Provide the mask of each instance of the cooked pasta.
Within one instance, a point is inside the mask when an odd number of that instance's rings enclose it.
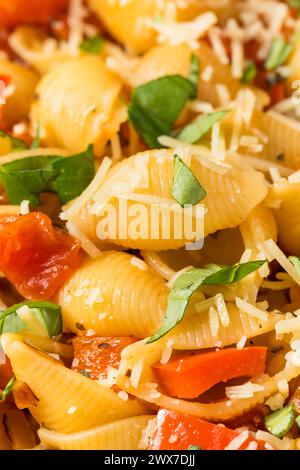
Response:
[[[300,196],[299,7],[291,0],[51,0],[3,0],[0,4],[0,450],[87,450],[116,451],[166,451],[227,450],[300,450]]]
[[[120,100],[121,83],[113,73],[106,69],[100,58],[92,57],[85,57],[69,61],[57,67],[43,78],[37,89],[38,99],[33,111],[34,121],[39,122],[44,133],[43,139],[48,146],[57,146],[75,152],[79,152],[85,150],[89,143],[93,143],[97,155],[101,155],[104,150],[106,142],[119,130],[120,125],[126,118],[126,111]],[[61,117],[61,122],[57,118],[57,112]],[[72,77],[76,77],[75,82]]]

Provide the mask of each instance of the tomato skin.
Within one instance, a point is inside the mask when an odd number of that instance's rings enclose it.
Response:
[[[0,5],[0,26],[10,28],[22,22],[47,23],[50,19],[66,9],[69,0],[1,0]]]
[[[107,376],[108,368],[111,367],[118,368],[120,362],[122,350],[127,346],[135,342],[137,340],[132,337],[103,337],[95,335],[92,336],[82,335],[73,340],[74,352],[74,359],[72,369],[78,372],[87,371],[91,379],[105,379]]]
[[[74,270],[80,266],[83,260],[83,254],[79,242],[66,233],[53,227],[50,219],[44,214],[40,212],[34,212],[24,216],[6,215],[0,215],[0,269],[21,294],[25,298],[38,300],[51,299],[57,291],[67,280]]]
[[[265,365],[267,348],[263,347],[250,347],[239,350],[236,348],[231,348],[204,353],[187,353],[179,354],[170,359],[167,364],[156,363],[151,367],[159,383],[164,389],[169,396],[188,399],[197,397],[218,383],[227,381],[230,379],[241,377],[251,377],[262,374],[265,369]]]
[[[158,412],[157,417],[156,428],[152,437],[148,450],[187,450],[191,445],[200,447],[203,450],[224,450],[233,439],[239,435],[238,431],[226,428],[224,425],[211,423],[195,417],[169,410],[162,410]],[[249,437],[241,446],[239,450],[244,450],[250,442],[257,442],[254,438]],[[258,441],[258,449],[261,450],[264,448],[264,444]]]
[[[13,373],[9,359],[5,356],[5,360],[4,364],[0,364],[0,390],[3,390],[6,386],[8,382],[9,382],[13,375]]]

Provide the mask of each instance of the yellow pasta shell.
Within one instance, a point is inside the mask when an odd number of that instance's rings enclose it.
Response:
[[[74,332],[78,332],[77,323],[81,324],[87,329],[91,329],[104,336],[113,336],[131,335],[139,337],[144,337],[153,333],[160,325],[165,312],[168,289],[164,280],[151,270],[140,260],[146,271],[142,270],[134,264],[135,257],[125,253],[117,252],[105,252],[99,258],[87,260],[72,276],[59,293],[58,302],[61,306],[64,322],[64,327]],[[94,295],[91,303],[89,299]]]
[[[288,254],[293,255],[300,256],[300,213],[299,209],[300,187],[300,183],[279,182],[273,185],[270,195],[274,200],[279,201],[280,206],[279,209],[274,209],[274,212],[278,226],[280,243],[283,248]]]
[[[204,217],[204,227],[199,227],[195,216],[184,215],[180,209],[179,213],[160,204],[160,222],[151,223],[151,214],[157,204],[156,199],[151,203],[144,203],[142,199],[138,205],[129,199],[124,202],[121,196],[106,196],[116,187],[125,186],[124,193],[131,192],[128,188],[130,177],[135,175],[137,171],[146,173],[147,180],[143,187],[137,187],[133,190],[134,195],[153,196],[168,199],[173,205],[172,192],[174,169],[173,152],[169,150],[153,150],[148,152],[140,153],[125,160],[112,169],[108,174],[105,182],[98,192],[97,200],[101,210],[101,216],[91,214],[90,209],[93,204],[92,200],[86,202],[85,206],[72,219],[79,229],[95,244],[101,246],[98,236],[103,236],[103,231],[107,229],[106,219],[113,220],[106,233],[107,241],[129,248],[158,251],[183,247],[187,243],[195,240],[192,237],[195,232],[199,234],[199,229],[203,230],[204,237],[221,229],[236,227],[243,221],[255,206],[262,202],[267,193],[267,186],[262,174],[256,171],[247,171],[235,169],[230,169],[225,175],[221,175],[203,166],[195,156],[191,160],[191,170],[207,192],[207,196],[202,202],[207,210]],[[134,210],[140,214],[138,231],[134,231],[135,225]],[[189,227],[189,220],[193,230],[186,233],[185,228]],[[124,227],[128,228],[127,233],[123,234]],[[180,226],[185,229],[178,233]]]
[[[155,417],[147,415],[143,416],[134,417],[118,421],[81,432],[70,434],[62,434],[51,431],[45,428],[41,428],[38,433],[42,444],[48,448],[62,450],[138,450],[143,431],[147,425],[148,420]]]
[[[67,368],[57,361],[43,353],[29,346],[23,342],[15,335],[6,334],[2,336],[1,343],[6,354],[10,359],[14,373],[18,380],[26,383],[39,400],[38,406],[29,408],[31,413],[37,421],[48,428],[58,432],[69,433],[80,431],[128,417],[146,413],[145,407],[133,400],[123,401],[112,389],[107,388],[88,378]]]
[[[34,98],[34,92],[38,81],[38,77],[35,73],[19,64],[5,60],[0,60],[0,75],[9,77],[10,79],[9,85],[13,87],[13,93],[7,97],[5,106],[4,106],[2,111],[5,124],[9,127],[27,117],[30,110],[31,104]]]
[[[162,16],[163,17],[167,14],[168,0],[128,0],[123,3],[119,1],[103,0],[88,0],[88,4],[92,8],[111,34],[128,49],[137,53],[144,52],[154,46],[156,39],[156,33],[149,22],[153,21]],[[235,0],[229,0],[225,6],[223,2],[218,6],[218,2],[207,0],[201,0],[201,2],[172,2],[178,21],[184,21],[191,20],[199,14],[209,10],[212,10],[221,17],[228,16],[235,10]]]
[[[261,130],[269,139],[267,143],[263,146],[262,152],[258,155],[263,158],[274,161],[276,162],[279,155],[283,154],[284,158],[283,162],[279,162],[296,169],[300,168],[300,156],[299,152],[300,134],[300,123],[295,120],[288,117],[275,111],[269,111],[265,113],[257,111],[253,113],[251,125],[256,128]]]
[[[126,120],[126,109],[119,99],[121,88],[121,83],[117,76],[107,69],[99,57],[90,55],[71,60],[58,66],[43,77],[37,89],[38,97],[32,112],[34,120],[39,122],[45,134],[44,141],[45,145],[56,146],[67,149],[73,152],[79,152],[85,150],[89,144],[93,143],[95,155],[101,155],[106,143],[119,129],[121,123]]]

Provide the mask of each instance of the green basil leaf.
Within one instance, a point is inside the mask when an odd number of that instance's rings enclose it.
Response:
[[[65,204],[80,195],[90,183],[94,177],[95,173],[93,154],[93,145],[90,145],[86,151],[76,155],[60,159],[55,161],[52,166],[53,168],[59,175],[56,180],[56,190],[62,203]]]
[[[5,388],[1,393],[0,396],[0,401],[4,401],[10,394],[11,393],[16,380],[16,378],[14,375],[7,384]]]
[[[191,57],[190,72],[189,78],[190,82],[194,85],[194,93],[189,97],[192,99],[196,99],[197,97],[198,91],[198,87],[200,71],[200,61],[198,57],[192,53]]]
[[[224,111],[219,111],[205,115],[201,115],[192,122],[185,127],[181,131],[177,136],[177,139],[183,141],[187,143],[192,144],[199,141],[202,137],[204,135],[211,129],[214,124],[218,122],[230,112],[229,110],[222,110]]]
[[[98,36],[94,36],[87,39],[81,42],[80,47],[81,50],[90,54],[99,54],[101,51],[105,42],[105,41],[102,37]]]
[[[16,160],[9,163],[5,164],[0,167],[0,180],[4,187],[6,193],[9,199],[12,204],[19,204],[24,200],[29,200],[31,204],[35,206],[39,204],[39,194],[43,191],[51,190],[51,183],[59,174],[52,168],[52,164],[59,156],[44,156],[42,157],[27,157],[23,159]]]
[[[90,373],[88,372],[84,369],[82,370],[80,370],[79,373],[84,376],[90,378]]]
[[[36,130],[35,137],[32,143],[31,148],[32,149],[36,149],[40,148],[40,122],[38,122],[37,125]]]
[[[197,450],[202,450],[202,448],[196,445],[189,445],[188,449],[186,449],[191,451],[194,450],[196,451]]]
[[[207,193],[206,192],[192,172],[188,167],[181,159],[178,155],[174,155],[174,174],[172,190],[172,195],[175,200],[183,207],[187,205],[194,205],[204,199]]]
[[[195,93],[195,86],[190,80],[178,75],[166,76],[139,86],[134,90],[131,102],[128,109],[129,119],[138,133],[148,145],[151,148],[162,148],[157,139],[161,135],[170,135],[173,126],[184,107],[187,101],[193,97]]]
[[[245,68],[241,79],[242,83],[248,84],[252,83],[257,74],[257,69],[255,63],[252,61],[248,61],[248,62]]]
[[[40,201],[39,197],[42,192],[55,192],[59,195],[61,203],[64,204],[80,195],[85,188],[89,185],[93,178],[95,173],[93,159],[93,147],[91,144],[86,151],[79,154],[68,157],[63,157],[54,155],[44,156],[28,157],[5,164],[0,167],[0,180],[11,203],[14,204],[19,204],[24,200],[29,200],[30,204],[34,206],[39,205]]]
[[[285,42],[282,38],[277,38],[273,40],[273,41],[265,63],[265,67],[267,70],[271,70],[285,63],[285,62],[291,53],[294,47],[294,45],[290,43]]]
[[[297,10],[299,15],[300,9],[300,0],[288,0],[288,2],[289,6]]]
[[[294,266],[297,273],[298,274],[300,275],[300,258],[299,258],[295,256],[290,256],[289,259]]]
[[[229,284],[240,281],[240,280],[259,269],[266,261],[253,261],[247,263],[237,264],[233,266],[223,267],[215,265],[211,265],[203,269],[194,268],[183,273],[175,282],[168,296],[167,310],[163,324],[159,330],[149,339],[147,343],[151,343],[156,341],[171,331],[177,324],[181,322],[184,317],[187,307],[192,296],[201,285],[222,285]]]
[[[62,324],[61,307],[58,305],[51,302],[28,301],[28,302],[19,303],[12,306],[0,314],[0,334],[18,332],[26,328],[26,323],[18,316],[17,312],[21,307],[26,306],[31,310],[31,312],[37,319],[45,329],[50,337],[61,335],[62,329]]]
[[[295,413],[293,409],[293,405],[289,405],[285,407],[270,414],[264,417],[264,421],[265,425],[269,432],[279,438],[281,438],[290,430],[293,425],[295,421]]]
[[[27,144],[22,140],[14,137],[2,130],[0,130],[0,137],[7,139],[10,141],[11,147],[12,152],[27,150],[28,148]]]

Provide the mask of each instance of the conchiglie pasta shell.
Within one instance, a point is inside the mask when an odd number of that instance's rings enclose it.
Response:
[[[105,252],[99,258],[87,261],[72,276],[59,293],[58,302],[61,306],[64,322],[64,327],[74,332],[78,332],[76,324],[83,324],[86,329],[91,329],[104,336],[115,336],[130,335],[140,337],[144,337],[151,334],[159,327],[164,316],[168,291],[165,281],[140,261],[146,270],[142,270],[133,264],[136,258],[128,254],[117,252]],[[96,297],[91,304],[88,300],[95,291]]]
[[[22,59],[40,73],[43,74],[47,72],[61,63],[65,62],[71,58],[71,50],[67,48],[64,49],[60,48],[58,43],[54,42],[52,38],[47,37],[40,29],[29,26],[19,26],[11,33],[8,40],[11,47]]]
[[[267,186],[262,174],[258,172],[233,169],[228,171],[225,175],[221,175],[203,166],[196,157],[192,158],[190,168],[208,194],[202,202],[206,210],[203,228],[202,221],[196,224],[196,220],[194,216],[183,215],[180,208],[179,213],[159,205],[162,214],[158,222],[151,223],[151,204],[139,202],[138,207],[139,211],[143,210],[138,232],[132,231],[132,212],[137,206],[136,202],[128,200],[125,206],[121,195],[108,198],[107,194],[111,193],[113,187],[120,186],[127,184],[131,174],[136,173],[136,169],[142,167],[147,175],[147,183],[144,187],[136,188],[133,193],[144,196],[157,196],[175,202],[172,198],[172,190],[174,170],[173,152],[169,150],[155,150],[135,155],[125,160],[108,173],[106,181],[99,191],[98,199],[101,209],[101,216],[93,215],[89,212],[93,202],[89,201],[72,220],[77,226],[93,243],[100,245],[98,235],[102,236],[107,216],[106,209],[115,222],[106,234],[108,241],[127,248],[131,248],[156,251],[179,248],[194,240],[194,231],[202,231],[204,236],[222,229],[236,227],[244,220],[254,207],[264,199],[267,193]],[[192,220],[192,231],[186,233],[185,229]],[[124,227],[128,227],[127,234],[123,234]],[[183,230],[177,230],[182,226]],[[124,189],[125,193],[129,191]]]
[[[115,422],[81,432],[70,434],[62,434],[51,431],[45,428],[41,428],[38,433],[42,444],[48,448],[60,450],[138,450],[143,431],[147,425],[148,420],[155,417],[147,415],[143,416],[134,417]]]
[[[272,238],[276,243],[277,239],[277,231],[278,233],[276,222],[274,215],[271,210],[266,207],[259,205],[252,211],[246,219],[240,226],[241,233],[244,241],[245,247],[253,250],[253,255],[257,254],[258,249],[256,245]]]
[[[281,114],[275,111],[269,111],[265,113],[255,111],[250,125],[260,130],[269,137],[268,142],[264,145],[263,150],[259,155],[263,158],[276,162],[277,157],[282,154],[284,155],[284,162],[279,162],[296,169],[300,168],[300,155],[299,151],[300,139],[300,123],[295,120]]]
[[[45,145],[62,147],[74,152],[79,152],[85,150],[89,144],[93,143],[95,155],[101,155],[106,143],[119,129],[120,124],[126,120],[126,109],[119,99],[121,88],[121,81],[110,71],[106,69],[101,59],[91,55],[71,60],[57,67],[44,76],[37,89],[38,99],[33,108],[33,117],[35,121],[39,122],[45,134],[44,141]]]
[[[1,342],[6,354],[9,358],[15,375],[17,379],[27,384],[39,401],[38,406],[29,408],[31,413],[37,421],[48,428],[58,432],[69,433],[80,431],[128,417],[145,413],[146,409],[134,400],[122,401],[112,389],[103,386],[67,368],[52,358],[20,341],[17,336],[7,334],[2,336]]]
[[[198,97],[200,100],[207,101],[217,107],[221,105],[218,94],[216,89],[216,85],[221,83],[227,87],[231,98],[234,99],[240,89],[246,88],[240,81],[232,77],[231,69],[229,65],[221,64],[215,53],[207,43],[200,41],[198,50],[193,50],[186,44],[176,46],[172,46],[167,44],[159,45],[149,50],[139,61],[130,74],[130,84],[135,87],[152,80],[168,75],[178,74],[187,77],[189,76],[191,63],[191,55],[194,54],[199,58],[202,71],[207,67],[212,67],[212,75],[208,81],[201,78],[201,73],[199,80]],[[250,88],[255,94],[257,99],[256,108],[262,109],[269,104],[269,96],[262,90],[250,86]]]
[[[11,96],[7,97],[6,103],[2,110],[3,118],[5,125],[9,128],[14,124],[27,117],[30,110],[31,104],[34,98],[34,92],[38,81],[38,77],[35,73],[21,65],[7,60],[0,60],[0,76],[6,76],[10,78],[9,86],[10,85],[14,86],[14,90]]]
[[[274,185],[270,193],[270,197],[275,198],[273,199],[280,202],[280,209],[274,209],[274,212],[278,226],[280,243],[283,248],[288,254],[293,255],[300,256],[300,212],[299,208],[300,192],[300,183],[279,182]]]
[[[126,46],[129,50],[139,53],[146,51],[153,47],[156,41],[156,33],[149,23],[159,17],[164,17],[167,12],[167,6],[169,2],[166,0],[128,0],[123,5],[120,1],[103,0],[88,0],[88,4],[104,24],[110,33],[122,44]],[[192,19],[201,13],[213,10],[218,15],[222,17],[229,16],[235,9],[235,0],[229,0],[225,5],[215,1],[207,0],[203,0],[200,2],[186,2],[186,4],[178,2],[173,6],[176,14],[179,21],[186,21]]]

